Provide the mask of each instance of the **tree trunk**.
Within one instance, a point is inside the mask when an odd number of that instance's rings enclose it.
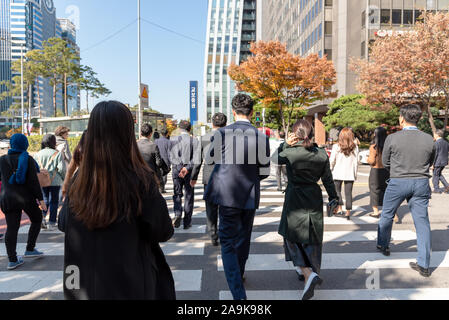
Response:
[[[38,77],[36,82],[37,84],[37,89],[38,105],[39,119],[43,118],[42,117],[41,109],[41,105],[40,92],[39,80]]]
[[[86,106],[88,114],[89,112],[89,106],[88,97],[88,93],[89,93],[87,89],[86,92]]]
[[[56,80],[53,86],[53,101],[54,113],[54,117],[57,117],[57,112],[56,97]]]
[[[443,129],[446,133],[448,124],[449,116],[449,101],[446,102],[445,114],[444,123],[444,127]]]
[[[431,101],[429,98],[429,101],[427,105],[427,110],[429,119],[429,123],[431,127],[434,134],[435,134],[437,130],[436,127],[434,118],[431,111]]]
[[[279,112],[282,123],[282,125],[286,138],[288,137],[288,134],[284,116],[283,112],[283,108],[282,103],[283,102],[279,101]]]
[[[30,131],[31,117],[31,112],[32,94],[32,86],[31,83],[28,87],[28,106],[27,127],[27,131],[29,137],[31,133]]]
[[[65,116],[68,116],[68,102],[67,97],[68,99],[67,92],[67,87],[68,89],[67,80],[67,75],[65,72],[64,77],[64,104]]]

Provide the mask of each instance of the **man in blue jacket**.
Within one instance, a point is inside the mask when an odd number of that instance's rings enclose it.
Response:
[[[212,140],[212,145],[210,151],[210,158],[214,160],[215,166],[206,189],[204,199],[219,206],[219,237],[221,245],[223,266],[226,278],[234,300],[243,300],[247,298],[243,283],[244,279],[245,265],[249,255],[251,234],[256,210],[259,206],[260,198],[260,181],[270,176],[270,150],[268,138],[257,130],[250,122],[253,114],[254,101],[248,95],[238,94],[232,101],[233,112],[235,123],[216,131]]]

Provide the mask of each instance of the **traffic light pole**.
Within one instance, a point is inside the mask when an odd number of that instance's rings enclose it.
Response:
[[[136,115],[136,116],[138,123],[138,134],[140,138],[140,136],[142,125],[142,114],[141,93],[141,82],[142,84],[141,77],[141,9],[140,0],[138,0],[138,4],[137,2],[138,8],[138,93],[139,91],[138,98],[138,115]]]

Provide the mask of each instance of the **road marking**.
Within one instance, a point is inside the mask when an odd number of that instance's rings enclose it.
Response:
[[[175,284],[175,289],[177,292],[186,291],[201,291],[202,274],[202,270],[172,270],[172,272]]]
[[[392,252],[390,257],[386,257],[379,253],[335,253],[323,254],[322,259],[322,269],[357,269],[371,269],[400,268],[409,269],[409,262],[415,262],[417,257],[417,252]],[[249,256],[246,266],[247,271],[287,270],[293,270],[291,263],[285,261],[285,254],[255,254]],[[439,267],[441,268],[449,267],[449,251],[443,251],[439,252],[433,252],[430,265],[431,268]],[[217,255],[217,262],[218,270],[223,271],[221,255]]]
[[[350,289],[340,290],[315,290],[315,294],[312,300],[449,300],[449,288],[413,288],[411,289],[391,289],[369,290],[364,289],[354,290]],[[280,291],[256,291],[250,290],[246,292],[248,300],[299,300],[303,292],[290,290]],[[219,300],[232,300],[232,295],[230,291],[219,291]]]
[[[324,232],[324,242],[350,242],[371,241],[375,241],[377,238],[377,231],[331,231],[327,232]],[[253,232],[252,234],[251,241],[258,243],[283,242],[284,238],[276,232]],[[393,241],[411,241],[416,240],[416,233],[412,231],[406,230],[394,230],[392,234]]]

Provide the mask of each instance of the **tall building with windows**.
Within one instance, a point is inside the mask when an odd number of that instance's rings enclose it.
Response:
[[[5,80],[11,79],[11,30],[10,19],[7,18],[10,16],[10,5],[9,0],[0,0],[0,81]],[[12,99],[8,98],[6,99],[0,100],[0,111],[4,111],[11,105]],[[0,93],[4,91],[6,87],[0,84]]]
[[[258,0],[209,0],[208,7],[208,15],[206,44],[204,80],[204,93],[205,109],[202,117],[207,123],[211,122],[212,115],[217,112],[224,112],[232,122],[232,109],[231,102],[236,93],[236,89],[234,84],[228,75],[228,69],[231,64],[239,64],[247,59],[250,54],[250,43],[256,41],[257,33],[257,14]]]
[[[61,38],[67,41],[69,47],[75,50],[79,57],[80,50],[76,42],[76,26],[68,19],[58,19],[58,23],[61,29]],[[69,115],[76,111],[80,111],[80,105],[81,107],[80,98],[80,93],[77,85],[69,85],[67,89],[67,103],[68,111]],[[64,100],[65,93],[64,95],[64,87],[62,92]],[[72,82],[68,78],[69,83]]]
[[[28,51],[36,49],[42,49],[42,45],[44,41],[52,37],[62,37],[62,32],[60,24],[56,18],[56,11],[53,0],[1,0],[0,23],[2,32],[6,34],[6,41],[0,41],[0,52],[2,52],[2,57],[7,57],[7,62],[2,62],[2,65],[10,65],[13,61],[21,59],[22,51],[24,57]],[[49,83],[48,79],[39,78],[33,87],[32,92],[32,114],[37,116],[40,104],[43,116],[48,116],[52,115],[53,105],[53,88]],[[0,103],[1,111],[7,110],[13,101],[20,101],[20,97],[15,97],[10,101],[6,101]],[[16,74],[5,71],[0,74],[0,80],[11,80]],[[58,88],[57,97],[57,105],[62,107],[63,101],[61,88]]]
[[[352,57],[358,58],[362,57],[369,58],[369,43],[380,37],[388,36],[392,29],[405,31],[414,25],[423,10],[433,11],[449,9],[449,0],[265,0],[263,4],[262,33],[263,40],[278,40],[286,44],[289,51],[296,54],[304,56],[314,53],[324,56],[333,61],[337,74],[337,83],[334,89],[338,92],[338,96],[357,93],[356,86],[357,77],[350,68],[350,61]],[[314,121],[318,136],[319,143],[325,143],[324,129],[321,120],[327,111],[330,100],[317,103],[308,109],[308,120]]]

